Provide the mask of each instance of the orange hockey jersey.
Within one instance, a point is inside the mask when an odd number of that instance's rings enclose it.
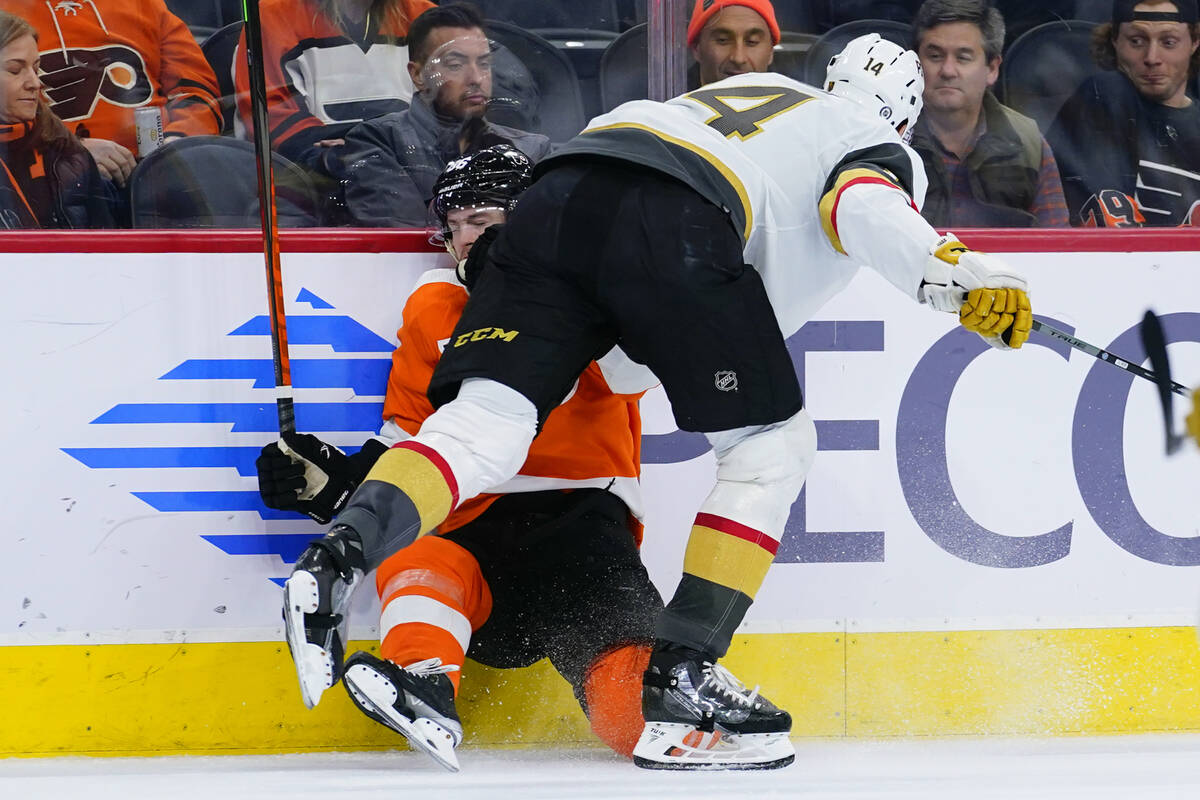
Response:
[[[493,492],[464,501],[438,529],[445,533],[476,519],[500,494],[556,489],[607,488],[622,499],[637,519],[643,514],[639,485],[641,424],[637,403],[644,391],[657,382],[646,371],[635,375],[632,385],[615,387],[632,393],[615,394],[599,364],[593,362],[579,379],[572,395],[550,414],[517,476],[494,488]],[[469,297],[452,269],[437,269],[423,275],[405,305],[398,347],[394,353],[383,413],[385,424],[379,437],[391,443],[411,437],[434,410],[425,393],[435,367]]]
[[[29,21],[38,30],[41,77],[52,109],[76,135],[116,141],[137,155],[134,110],[146,106],[165,108],[164,132],[191,135],[220,133],[221,120],[215,76],[186,25],[168,10],[163,0],[4,0],[3,8]]]
[[[414,92],[407,70],[408,50],[405,37],[412,19],[435,4],[426,0],[398,0],[384,20],[367,19],[363,30],[348,35],[334,24],[312,0],[263,0],[260,9],[268,113],[273,145],[276,149],[299,134],[308,145],[322,138],[320,127],[337,123],[352,123],[404,108]],[[238,97],[237,134],[248,138],[251,128],[248,69],[244,55],[246,42],[244,30],[235,61],[234,79]]]

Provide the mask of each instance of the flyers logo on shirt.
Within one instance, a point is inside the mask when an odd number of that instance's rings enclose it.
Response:
[[[51,50],[41,53],[41,78],[53,111],[64,121],[71,121],[90,117],[101,99],[116,106],[138,107],[152,100],[153,90],[143,58],[135,49],[121,45],[110,44],[93,48],[75,48]]]

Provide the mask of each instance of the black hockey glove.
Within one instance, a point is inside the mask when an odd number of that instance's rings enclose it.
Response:
[[[260,495],[265,505],[273,509],[299,511],[321,524],[327,524],[344,506],[379,457],[388,447],[376,439],[369,440],[357,454],[348,457],[339,449],[309,434],[285,433],[280,440],[264,446],[256,462]]]
[[[504,226],[500,223],[488,227],[483,231],[472,245],[467,257],[459,262],[457,269],[458,278],[468,290],[472,288],[483,269],[488,250]]]

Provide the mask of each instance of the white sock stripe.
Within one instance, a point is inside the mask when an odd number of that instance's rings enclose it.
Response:
[[[421,586],[435,591],[462,605],[465,605],[465,593],[461,585],[456,581],[432,570],[412,568],[400,572],[389,579],[380,595],[381,601],[386,601],[388,597],[402,589],[412,586]]]
[[[389,601],[382,611],[380,622],[380,632],[381,642],[395,626],[407,623],[424,623],[446,630],[456,639],[465,654],[469,646],[471,634],[471,625],[469,620],[460,612],[434,599],[419,595],[402,595]]]

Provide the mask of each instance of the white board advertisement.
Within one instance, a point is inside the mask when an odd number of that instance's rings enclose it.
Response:
[[[1153,384],[1038,335],[1018,353],[993,351],[949,317],[916,305],[865,270],[789,342],[820,439],[820,450],[777,557],[744,627],[751,632],[1071,627],[1192,623],[1200,592],[1200,454],[1165,457],[1162,414]],[[294,557],[321,528],[300,515],[269,511],[259,502],[253,459],[276,434],[273,373],[261,255],[142,253],[10,257],[3,264],[6,312],[0,319],[8,380],[0,423],[4,462],[0,496],[8,520],[0,534],[7,570],[0,588],[0,633],[6,643],[279,639],[279,584]],[[417,277],[441,258],[431,254],[285,254],[286,309],[298,427],[340,446],[357,447],[378,427],[382,395],[403,301]],[[1162,316],[1177,381],[1200,384],[1200,275],[1189,253],[1006,255],[1029,278],[1037,316],[1135,362],[1144,357],[1136,326],[1149,306]],[[677,431],[660,390],[644,399],[647,523],[644,557],[664,596],[675,588],[691,517],[711,483],[713,466],[702,437]],[[356,599],[355,636],[374,635],[370,585]],[[1176,427],[1191,402],[1178,397]]]

